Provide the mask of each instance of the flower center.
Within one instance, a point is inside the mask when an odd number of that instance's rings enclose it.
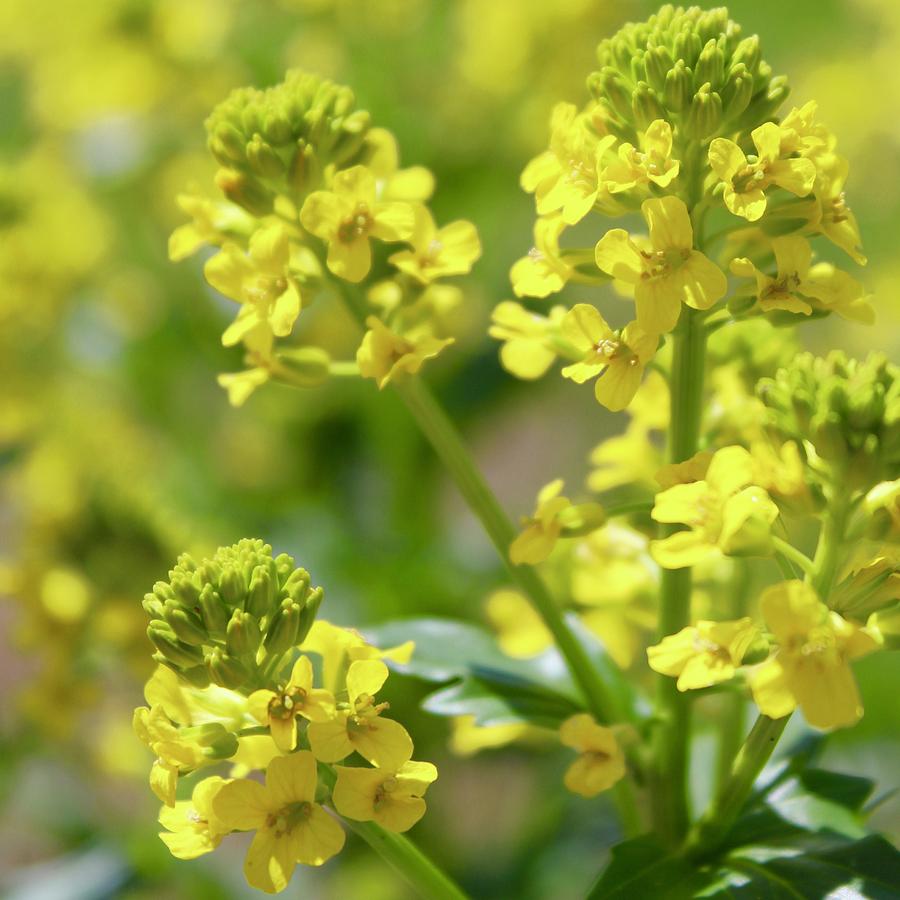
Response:
[[[308,801],[289,803],[277,811],[268,815],[266,819],[266,827],[274,832],[276,838],[288,834],[298,825],[308,820],[313,810],[313,805]]]
[[[306,690],[295,686],[291,691],[287,691],[272,698],[269,703],[268,710],[269,716],[274,719],[288,720],[296,714],[298,709],[304,705],[307,695]]]
[[[359,203],[351,215],[345,218],[338,227],[338,239],[343,243],[349,244],[361,239],[367,235],[373,224],[373,220],[367,204]]]

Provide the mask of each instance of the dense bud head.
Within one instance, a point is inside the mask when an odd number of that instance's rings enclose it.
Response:
[[[652,108],[655,117],[667,120],[684,138],[706,141],[717,135],[750,130],[770,117],[788,94],[784,79],[772,79],[771,68],[761,59],[759,38],[742,36],[740,26],[729,19],[727,9],[676,8],[668,4],[645,22],[627,24],[614,36],[601,42],[596,52],[600,68],[588,78],[589,88],[603,109],[609,131],[632,141],[636,132],[645,128],[647,114]]]
[[[180,556],[167,582],[157,582],[152,592],[146,595],[143,604],[151,619],[147,634],[157,650],[156,658],[193,684],[212,681],[228,689],[249,691],[262,686],[259,675],[278,657],[299,643],[311,627],[323,595],[321,588],[311,587],[309,573],[295,567],[294,559],[284,553],[273,559],[271,547],[259,540],[243,540],[232,546],[219,549],[214,556],[198,563],[186,555]]]
[[[779,436],[811,444],[819,458],[826,463],[838,489],[866,490],[878,482],[896,479],[900,473],[900,368],[892,364],[881,354],[872,354],[862,361],[848,358],[839,350],[823,358],[802,354],[771,378],[760,381],[759,394],[768,409],[768,424]]]
[[[288,73],[283,82],[268,89],[239,88],[216,107],[206,121],[208,147],[222,168],[217,178],[218,185],[230,199],[255,214],[269,213],[274,195],[287,191],[300,197],[317,187],[326,165],[349,165],[360,152],[370,125],[369,113],[356,109],[355,97],[350,89],[301,71],[295,70]]]

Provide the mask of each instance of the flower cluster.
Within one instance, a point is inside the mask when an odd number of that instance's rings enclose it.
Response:
[[[400,168],[396,141],[389,131],[372,126],[368,112],[357,109],[351,89],[293,70],[281,84],[264,91],[240,88],[216,108],[207,120],[208,146],[220,167],[215,179],[225,201],[185,193],[178,202],[193,221],[176,229],[170,240],[170,258],[181,259],[210,244],[219,249],[203,266],[208,283],[239,305],[237,315],[221,336],[224,346],[243,346],[249,369],[219,376],[233,404],[240,405],[256,388],[272,379],[300,387],[322,383],[331,375],[361,375],[383,386],[405,373],[415,373],[454,340],[442,334],[449,313],[460,304],[461,291],[443,279],[467,273],[482,251],[474,225],[461,220],[439,227],[426,204],[435,187],[431,174],[424,167]],[[342,295],[366,332],[352,362],[332,358],[346,346],[340,309],[322,313],[313,308],[328,291]],[[288,343],[299,323],[309,322],[302,345]],[[380,252],[378,243],[395,245],[389,256]],[[367,290],[358,296],[351,285],[367,282]]]
[[[810,239],[822,235],[863,265],[858,227],[844,195],[848,161],[836,153],[834,135],[817,120],[814,101],[777,118],[789,87],[762,59],[758,37],[744,37],[725,9],[665,8],[644,23],[628,25],[597,48],[600,67],[587,81],[594,98],[581,108],[562,102],[552,113],[549,148],[526,166],[520,184],[535,197],[534,248],[510,270],[516,296],[545,298],[573,285],[612,285],[618,293],[634,300],[634,321],[614,328],[589,303],[555,310],[546,319],[509,300],[496,308],[491,335],[505,342],[500,356],[505,367],[520,378],[540,378],[558,357],[568,362],[561,375],[579,383],[597,376],[596,399],[612,411],[627,407],[660,344],[685,316],[739,320],[764,315],[779,321],[832,313],[870,323],[873,311],[859,282],[830,263],[814,262]],[[599,230],[593,222],[641,211],[646,231]],[[562,239],[576,226],[581,245],[567,246]],[[736,277],[729,300],[729,274]]]
[[[413,760],[413,743],[404,726],[385,715],[390,704],[376,698],[389,676],[384,659],[407,662],[413,649],[411,642],[382,652],[353,631],[315,618],[323,594],[285,553],[273,558],[271,547],[258,540],[244,540],[199,563],[182,554],[166,582],[159,582],[143,604],[153,618],[148,632],[160,664],[144,688],[148,706],[134,710],[134,731],[155,755],[149,783],[164,805],[160,814],[161,837],[175,856],[187,860],[211,851],[232,831],[255,831],[244,870],[249,884],[270,893],[285,889],[296,864],[321,865],[344,846],[344,830],[323,803],[346,820],[375,823],[395,833],[409,830],[425,813],[424,793],[438,775],[433,764]],[[195,773],[230,762],[229,771],[197,779]],[[265,783],[248,776],[265,771]],[[182,788],[182,780],[191,786],[190,800]]]

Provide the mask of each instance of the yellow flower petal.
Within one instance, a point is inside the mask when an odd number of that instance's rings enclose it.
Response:
[[[344,847],[345,837],[343,829],[321,806],[314,804],[308,818],[295,827],[291,834],[291,849],[295,859],[304,865],[319,866],[338,853]]]
[[[379,768],[396,769],[411,758],[413,750],[413,743],[405,728],[397,722],[378,716],[367,720],[365,730],[349,732],[350,741],[359,754]]]
[[[632,242],[628,233],[622,229],[611,229],[604,234],[597,244],[595,250],[595,260],[598,268],[610,275],[615,279],[630,284],[637,284],[644,269],[643,259],[636,245]]]
[[[298,802],[313,802],[315,798],[317,779],[316,761],[312,752],[302,750],[287,756],[277,757],[272,760],[266,772],[266,790],[275,806],[279,807]]]

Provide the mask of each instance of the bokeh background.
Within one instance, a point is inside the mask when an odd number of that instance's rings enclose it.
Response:
[[[203,285],[199,260],[169,264],[166,236],[182,220],[173,197],[190,182],[211,183],[202,124],[211,107],[237,85],[271,85],[294,65],[349,83],[377,122],[398,134],[404,164],[424,164],[437,175],[437,218],[470,218],[481,231],[485,255],[468,281],[458,349],[427,371],[511,511],[527,512],[538,487],[557,474],[579,485],[591,446],[624,425],[576,387],[552,377],[536,385],[517,382],[503,372],[485,330],[491,307],[509,296],[508,268],[531,245],[532,204],[517,186],[522,165],[544,145],[549,109],[560,98],[582,103],[596,43],[626,20],[649,15],[655,3],[588,0],[4,0],[0,5],[0,804],[0,893],[17,898],[249,897],[237,854],[217,853],[190,864],[173,861],[155,835],[158,806],[146,785],[147,754],[131,735],[130,718],[151,663],[140,597],[185,548],[202,555],[244,536],[260,536],[295,556],[326,589],[326,617],[359,627],[403,616],[435,614],[482,620],[482,599],[504,579],[492,551],[395,398],[361,382],[335,384],[301,394],[270,386],[238,410],[230,409],[214,375],[240,364],[218,341],[230,310]],[[852,164],[848,190],[871,259],[864,278],[875,296],[879,322],[873,330],[824,319],[802,331],[807,347],[894,354],[900,344],[900,225],[900,6],[892,0],[739,0],[731,15],[762,38],[765,58],[792,79],[794,102],[815,98]],[[416,837],[481,897],[561,897],[553,872],[569,872],[574,894],[597,870],[612,834],[603,805],[562,796],[560,754],[507,748],[463,760],[447,751],[448,724],[416,710],[423,686],[395,679],[393,705],[416,739],[418,757],[438,761],[441,774]],[[830,739],[825,761],[839,768],[896,779],[900,732],[895,660],[881,653],[858,665],[868,714],[858,728]],[[320,898],[404,898],[407,891],[377,858],[356,844],[321,871],[300,870],[289,891]],[[879,810],[878,825],[898,835],[900,808],[895,800]]]

